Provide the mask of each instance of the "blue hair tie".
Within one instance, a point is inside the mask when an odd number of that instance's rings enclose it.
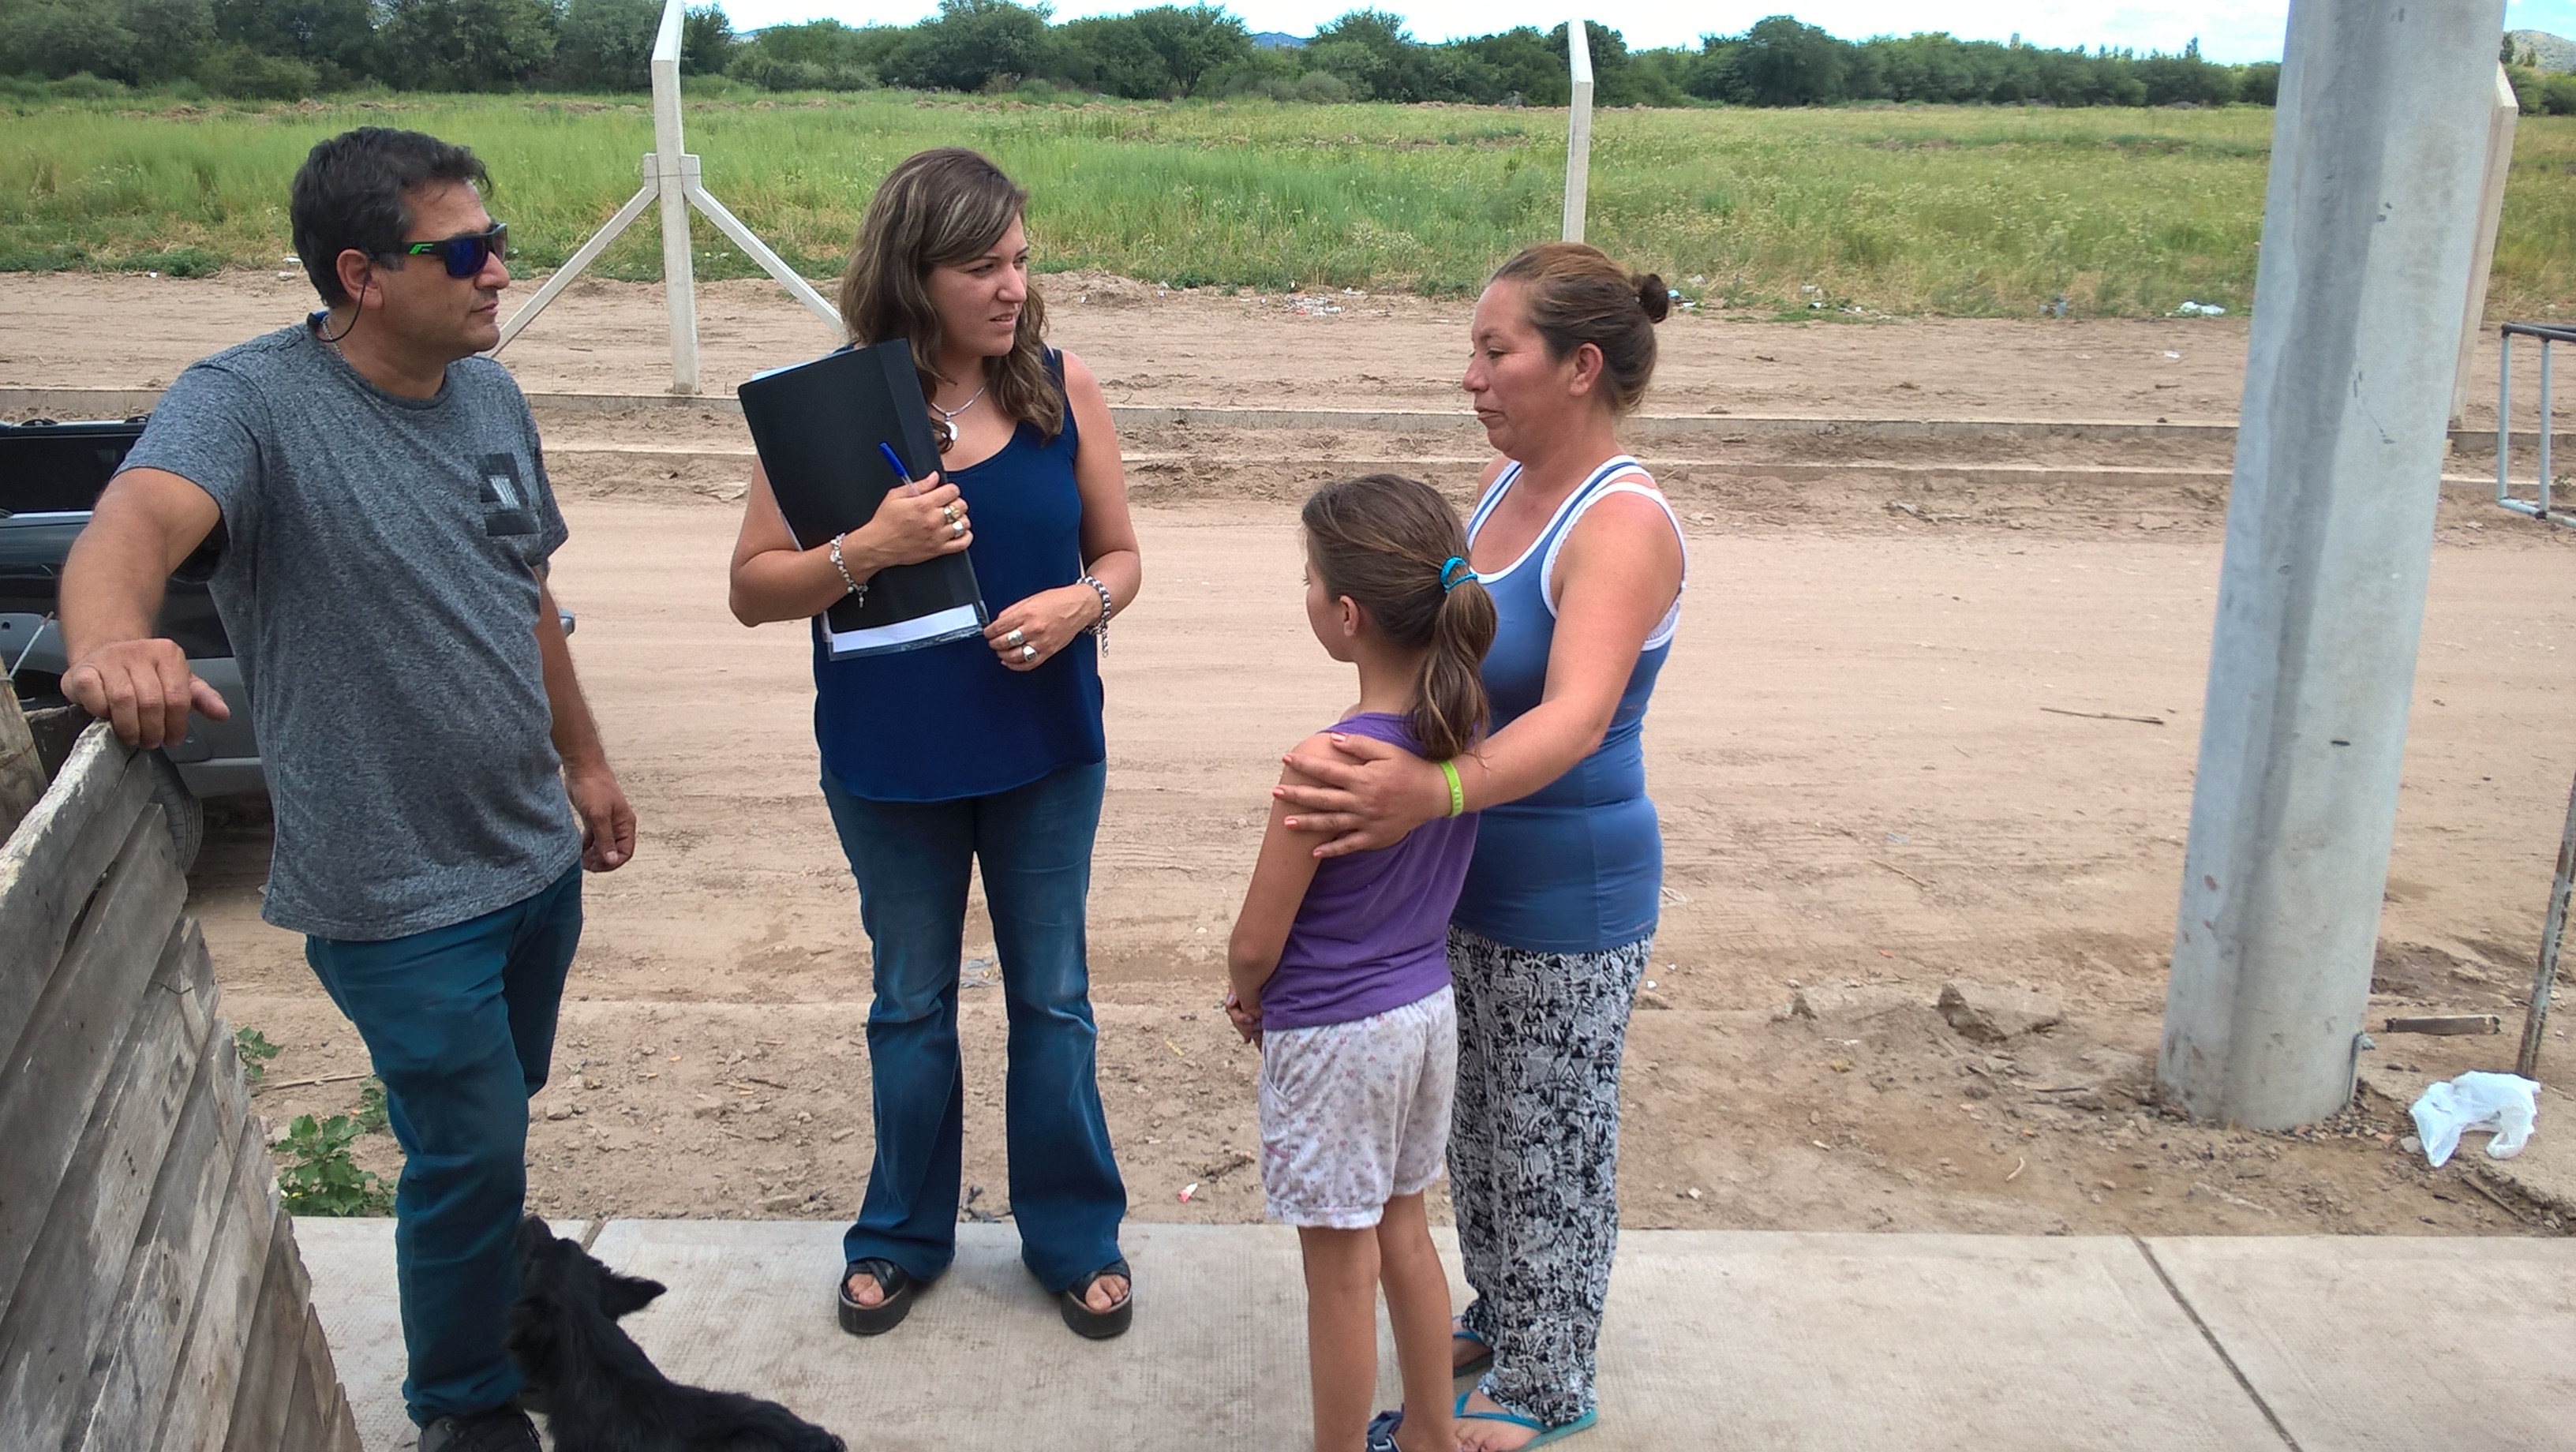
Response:
[[[1440,582],[1444,595],[1454,588],[1460,579],[1475,581],[1478,577],[1464,557],[1452,556],[1445,561],[1440,571]],[[1464,571],[1457,578],[1453,578],[1453,571]]]

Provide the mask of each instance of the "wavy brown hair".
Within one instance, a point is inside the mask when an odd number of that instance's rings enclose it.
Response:
[[[1494,273],[1488,285],[1511,281],[1523,287],[1528,319],[1543,338],[1551,361],[1561,361],[1588,342],[1604,356],[1603,376],[1615,415],[1631,414],[1639,405],[1657,363],[1655,326],[1669,314],[1671,299],[1664,281],[1655,273],[1631,274],[1597,248],[1581,243],[1558,242],[1535,245],[1515,254]]]
[[[969,148],[945,147],[914,154],[886,175],[868,206],[839,289],[839,310],[852,340],[862,346],[901,337],[908,339],[926,398],[946,379],[937,368],[945,333],[926,284],[933,267],[966,263],[985,254],[1025,211],[1028,193],[1014,185],[994,163]],[[1011,352],[986,361],[986,381],[998,410],[1053,439],[1062,429],[1066,398],[1061,385],[1045,365],[1045,308],[1033,284],[1020,311]]]
[[[1399,476],[1380,474],[1328,483],[1311,494],[1301,513],[1310,559],[1330,596],[1354,599],[1380,634],[1405,649],[1427,649],[1405,724],[1430,759],[1442,760],[1467,752],[1482,734],[1491,710],[1480,669],[1497,629],[1496,607],[1486,589],[1462,563],[1448,588],[1443,587],[1444,566],[1468,553],[1464,529],[1453,507],[1430,485]]]

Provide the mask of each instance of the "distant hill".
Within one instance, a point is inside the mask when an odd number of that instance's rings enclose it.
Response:
[[[2552,73],[2576,72],[2576,41],[2544,31],[2522,29],[2506,32],[2507,36],[2513,43],[2517,58],[2526,50],[2533,53],[2540,71]]]
[[[1251,38],[1254,47],[1269,49],[1303,49],[1308,43],[1306,38],[1282,32],[1266,31],[1253,34]],[[2570,43],[2562,41],[2556,42],[2562,46]],[[2556,37],[2543,37],[2555,41]]]

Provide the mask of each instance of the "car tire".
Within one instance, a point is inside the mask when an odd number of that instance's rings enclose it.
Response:
[[[152,771],[151,801],[161,807],[171,834],[176,864],[183,875],[191,869],[202,846],[205,824],[205,805],[188,787],[176,767],[162,751],[154,750],[149,755]]]

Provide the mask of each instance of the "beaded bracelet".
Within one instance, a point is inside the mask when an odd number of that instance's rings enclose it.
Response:
[[[1108,628],[1114,607],[1114,601],[1109,587],[1096,577],[1086,574],[1080,577],[1079,583],[1088,585],[1098,593],[1101,601],[1101,609],[1099,617],[1089,629],[1098,643],[1098,649],[1105,653]]]
[[[835,536],[831,541],[828,554],[830,561],[844,580],[848,594],[856,598],[856,602],[863,605],[867,587],[866,583],[856,580],[847,569],[842,553],[842,536]]]

